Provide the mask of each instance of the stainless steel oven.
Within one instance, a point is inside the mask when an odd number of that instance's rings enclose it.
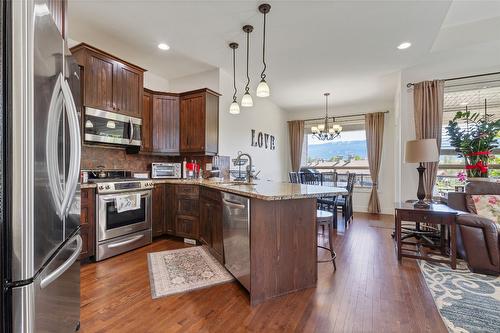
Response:
[[[96,260],[98,261],[139,247],[151,243],[152,234],[151,229],[152,224],[151,217],[152,198],[151,200],[153,183],[149,181],[122,181],[118,182],[99,182],[97,186],[98,193],[96,198],[97,206],[97,221],[96,225],[97,229],[96,238]],[[117,197],[128,195],[140,195],[140,203],[136,209],[119,212],[116,206]]]
[[[182,176],[181,163],[152,163],[152,178],[181,178]]]
[[[129,146],[141,146],[141,133],[142,119],[97,109],[86,107],[85,109],[84,136],[85,141]]]

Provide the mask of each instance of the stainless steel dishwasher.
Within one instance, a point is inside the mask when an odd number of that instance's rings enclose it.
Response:
[[[223,212],[223,239],[225,262],[225,266],[238,281],[250,292],[250,199],[245,197],[233,194],[222,192]]]

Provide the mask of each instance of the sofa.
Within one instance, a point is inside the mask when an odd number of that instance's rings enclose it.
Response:
[[[465,192],[452,192],[448,194],[448,206],[460,212],[457,217],[457,249],[459,256],[463,258],[467,261],[469,268],[472,272],[493,275],[500,275],[500,228],[495,221],[480,216],[474,213],[474,203],[472,202],[471,195],[482,195],[487,194],[500,195],[500,183],[484,181],[472,181],[466,185]]]

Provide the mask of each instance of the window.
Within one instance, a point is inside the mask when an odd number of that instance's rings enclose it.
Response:
[[[311,127],[316,126],[323,121],[308,121],[305,125],[305,136],[302,159],[303,163],[302,170],[307,169],[322,172],[338,172],[338,180],[340,184],[347,180],[347,173],[356,173],[356,187],[371,187],[372,183],[369,171],[367,155],[366,135],[363,116],[348,117],[334,123],[342,125],[343,129],[339,137],[331,141],[322,141],[316,138],[311,132]]]
[[[458,179],[458,173],[465,172],[463,158],[459,158],[457,154],[450,144],[446,129],[447,124],[455,115],[459,111],[465,111],[465,107],[472,112],[484,113],[486,104],[486,112],[494,119],[500,118],[500,76],[484,76],[479,78],[475,78],[473,82],[464,80],[460,82],[456,81],[448,81],[451,83],[445,85],[443,118],[442,139],[440,154],[439,168],[436,185],[440,194],[445,194],[446,192],[460,190],[464,187],[464,183]],[[489,165],[490,173],[490,177],[496,178],[500,178],[500,149],[495,149],[494,153],[495,158],[491,160]]]

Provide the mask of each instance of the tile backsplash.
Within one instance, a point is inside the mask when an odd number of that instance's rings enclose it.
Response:
[[[147,155],[143,154],[127,154],[124,149],[116,149],[84,145],[82,148],[82,154],[81,169],[98,169],[102,166],[105,170],[116,170],[139,171],[150,171],[152,162],[168,162],[172,160],[171,157]]]
[[[81,169],[87,170],[92,169],[118,170],[135,171],[151,171],[151,163],[156,162],[182,162],[185,156],[161,156],[142,154],[127,154],[124,149],[119,149],[108,147],[93,146],[87,145],[82,145],[82,154]],[[187,161],[196,160],[205,169],[206,163],[212,163],[212,157],[208,156],[186,156]]]

